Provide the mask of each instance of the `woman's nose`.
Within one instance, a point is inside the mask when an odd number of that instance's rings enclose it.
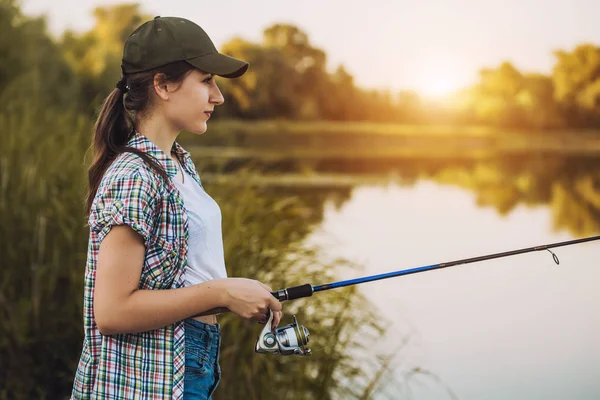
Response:
[[[211,93],[210,102],[213,104],[218,105],[223,104],[225,100],[220,90],[216,84],[215,84],[213,89]]]

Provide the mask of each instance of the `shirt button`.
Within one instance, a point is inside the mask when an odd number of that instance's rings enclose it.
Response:
[[[170,261],[166,261],[165,264],[166,266],[170,266],[171,265]]]

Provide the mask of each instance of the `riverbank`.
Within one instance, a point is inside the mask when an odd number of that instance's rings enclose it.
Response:
[[[339,159],[366,159],[428,157],[477,158],[503,154],[534,152],[572,154],[600,154],[600,131],[529,131],[503,130],[487,127],[429,126],[417,126],[393,124],[334,122],[256,121],[216,121],[209,124],[209,130],[199,138],[188,133],[180,135],[180,142],[197,157],[203,159],[253,160],[274,161],[285,159],[308,160]]]

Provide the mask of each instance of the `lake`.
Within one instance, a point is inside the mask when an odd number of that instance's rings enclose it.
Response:
[[[381,317],[392,322],[383,344],[390,350],[408,338],[395,360],[396,383],[382,387],[376,399],[401,398],[432,399],[456,398],[463,399],[600,399],[600,294],[599,241],[553,249],[561,263],[557,266],[549,252],[536,252],[369,283],[361,285],[360,291],[379,308]],[[322,224],[307,241],[322,247],[325,257],[345,257],[363,266],[363,270],[345,274],[340,279],[375,274],[572,239],[574,234],[553,229],[553,215],[548,206],[518,206],[504,217],[491,207],[479,207],[472,191],[423,179],[410,187],[395,184],[358,186],[339,209],[331,204],[325,206]],[[418,374],[409,379],[406,377],[416,367],[434,375]],[[327,296],[326,291],[314,296]]]
[[[557,266],[547,250],[368,283],[360,285],[360,291],[375,307],[381,320],[390,324],[384,337],[376,343],[365,340],[374,354],[390,356],[389,374],[378,384],[374,399],[546,399],[600,399],[600,304],[599,241],[552,249],[561,262]],[[337,258],[350,260],[361,268],[339,270],[339,279],[347,279],[568,240],[600,233],[600,158],[595,153],[567,154],[533,151],[487,156],[417,157],[363,160],[325,157],[311,164],[311,171],[294,170],[294,161],[279,161],[258,177],[257,184],[271,186],[274,192],[301,194],[329,190],[331,194],[314,206],[322,216],[317,228],[306,239],[306,245],[320,248],[323,265]],[[313,296],[330,296],[331,290]],[[310,282],[316,286],[330,282]]]

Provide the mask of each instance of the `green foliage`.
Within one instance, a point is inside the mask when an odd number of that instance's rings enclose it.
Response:
[[[100,104],[103,99],[114,87],[121,75],[121,58],[125,41],[129,34],[142,23],[152,17],[142,14],[138,4],[124,4],[111,7],[96,7],[93,12],[96,22],[93,28],[89,31],[79,35],[69,31],[65,32],[62,38],[61,49],[70,66],[79,79],[81,86],[80,95],[80,102],[86,111],[93,112]]]
[[[5,107],[12,107],[18,104],[26,104],[33,101],[39,104],[53,104],[59,106],[68,106],[76,93],[76,84],[73,79],[74,75],[64,60],[58,46],[46,33],[46,25],[43,18],[30,19],[22,15],[14,0],[0,0],[0,7],[0,75],[0,103]]]
[[[361,90],[355,86],[353,78],[342,65],[338,66],[334,73],[326,72],[326,56],[323,50],[315,48],[311,45],[307,34],[295,26],[284,24],[274,24],[265,29],[262,43],[254,43],[238,38],[226,43],[221,50],[225,54],[249,61],[251,67],[245,75],[235,80],[223,80],[220,84],[228,101],[218,110],[218,114],[227,118],[260,119],[278,118],[300,120],[391,121],[397,121],[400,116],[405,121],[415,121],[412,114],[403,113],[398,99],[390,93],[371,90]]]
[[[78,114],[72,105],[77,93],[77,84],[57,45],[47,36],[44,19],[30,19],[22,16],[13,1],[3,1],[0,5],[0,51],[3,61],[0,67],[0,206],[0,250],[1,258],[0,301],[0,388],[0,398],[44,398],[53,393],[64,392],[65,382],[72,381],[75,365],[73,361],[81,347],[81,291],[87,236],[84,225],[82,195],[85,179],[84,155],[91,126],[90,122]]]
[[[600,48],[590,44],[582,44],[569,51],[560,50],[553,52],[557,60],[550,77],[540,74],[524,74],[516,69],[512,64],[505,62],[495,69],[483,69],[480,73],[480,82],[467,93],[465,114],[473,113],[476,117],[474,120],[498,126],[541,129],[570,127],[577,128],[600,127]]]
[[[374,371],[361,371],[356,359],[347,354],[347,349],[358,349],[366,346],[365,332],[371,332],[373,336],[381,335],[383,331],[380,323],[363,298],[352,289],[328,293],[284,304],[284,317],[282,325],[290,322],[292,313],[311,331],[310,345],[314,354],[307,358],[269,356],[254,354],[254,344],[261,326],[230,314],[221,315],[220,321],[223,325],[223,349],[220,359],[224,377],[215,398],[220,399],[246,398],[251,399],[273,398],[318,399],[343,398],[357,398],[364,389],[363,384],[345,382],[359,377],[368,382]],[[321,208],[327,193],[299,197],[291,193],[252,188],[252,174],[240,172],[232,185],[207,185],[207,189],[221,206],[224,217],[225,249],[229,275],[251,277],[267,283],[274,288],[288,287],[309,282],[326,282],[335,280],[335,271],[340,267],[349,265],[340,261],[330,265],[321,265],[318,250],[303,245],[303,240],[322,219]]]
[[[555,87],[555,96],[563,111],[565,117],[570,125],[583,127],[588,126],[597,126],[600,122],[600,48],[589,44],[583,44],[575,48],[572,52],[560,51],[555,52],[557,63],[553,70],[552,76]]]
[[[87,244],[87,232],[84,225],[82,196],[85,185],[85,169],[83,158],[87,145],[87,134],[91,128],[89,121],[70,111],[59,111],[54,108],[7,104],[6,109],[18,108],[20,112],[0,111],[0,238],[1,270],[0,289],[0,357],[2,364],[0,371],[0,397],[15,398],[52,397],[64,392],[67,382],[72,381],[77,354],[80,350],[82,334],[81,318],[83,269]]]
[[[473,111],[478,122],[484,122],[501,127],[515,127],[540,129],[560,127],[562,122],[559,115],[557,103],[554,99],[554,86],[550,78],[540,74],[522,74],[511,63],[503,63],[496,69],[485,69],[480,72],[480,82],[471,90],[468,108]]]

